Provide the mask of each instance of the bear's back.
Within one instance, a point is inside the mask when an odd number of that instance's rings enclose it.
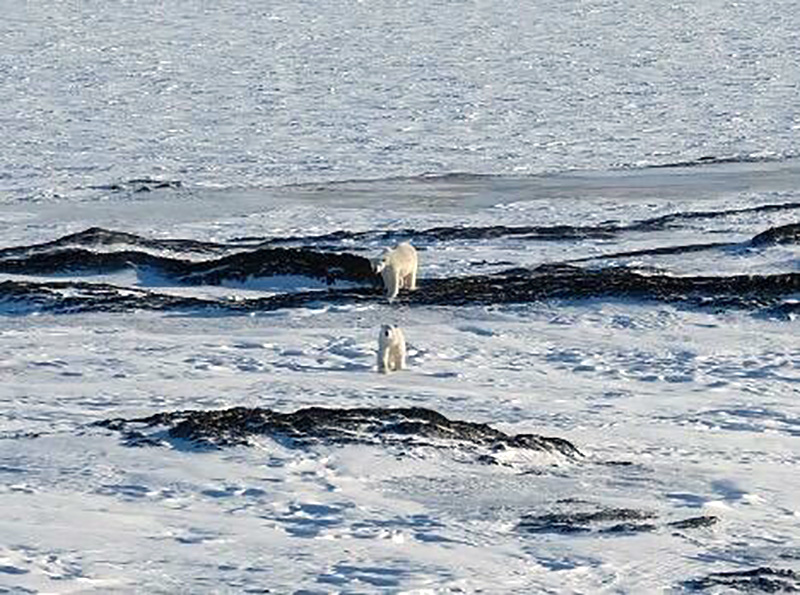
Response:
[[[406,264],[416,263],[417,259],[417,251],[409,242],[402,242],[394,249],[392,255],[395,262]]]

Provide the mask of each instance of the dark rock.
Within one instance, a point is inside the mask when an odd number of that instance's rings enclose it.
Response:
[[[715,516],[705,516],[693,517],[668,523],[668,527],[675,529],[685,529],[704,528],[713,526],[719,523],[719,518]]]
[[[417,230],[407,228],[392,230],[371,230],[356,232],[342,230],[314,236],[297,236],[273,238],[246,238],[247,242],[261,240],[264,246],[290,244],[335,244],[343,241],[369,243],[396,243],[400,241],[408,241],[420,245],[451,241],[484,240],[506,237],[522,240],[543,241],[567,241],[579,239],[606,239],[616,237],[624,233],[658,231],[674,227],[685,221],[713,219],[748,213],[775,212],[800,209],[800,201],[731,209],[723,209],[711,211],[690,211],[673,213],[623,224],[609,222],[591,226],[556,225],[550,226],[446,226]],[[694,250],[704,249],[698,246]]]
[[[800,243],[800,222],[786,225],[769,229],[759,234],[752,238],[751,243],[754,246],[760,246],[780,244],[796,244]]]
[[[433,410],[422,408],[364,408],[342,409],[314,407],[301,409],[292,413],[281,413],[267,409],[238,407],[224,410],[193,410],[159,413],[145,418],[104,420],[95,424],[122,433],[128,443],[139,445],[161,440],[184,440],[201,447],[219,448],[225,446],[248,444],[252,436],[268,436],[292,447],[302,447],[320,443],[337,445],[348,444],[361,444],[414,446],[421,445],[442,448],[453,448],[471,452],[478,461],[486,463],[498,449],[513,448],[551,453],[574,459],[582,457],[578,449],[566,440],[529,434],[510,436],[485,424],[452,420]]]
[[[98,252],[83,249],[74,248],[35,253],[24,257],[6,258],[0,258],[0,273],[41,275],[71,273],[81,273],[102,274],[137,267],[150,267],[165,273],[178,265],[178,260],[152,255],[145,252],[130,251]]]
[[[711,211],[689,211],[673,213],[653,218],[638,221],[619,228],[625,231],[656,231],[674,227],[676,222],[690,220],[705,220],[749,213],[766,213],[800,209],[800,202],[757,205],[752,207],[729,209],[722,209]]]
[[[683,161],[658,164],[647,166],[648,169],[679,168],[694,167],[718,164],[734,164],[757,163],[768,163],[781,161],[786,158],[776,156],[764,155],[752,155],[744,154],[740,155],[723,156],[707,155],[694,159]]]
[[[791,320],[800,315],[800,301],[796,300],[787,301],[764,309],[761,314],[767,317]]]
[[[775,569],[768,567],[760,567],[750,570],[713,573],[701,578],[692,579],[684,582],[684,588],[691,590],[702,590],[723,588],[727,591],[739,591],[749,593],[759,593],[800,592],[800,574],[790,569]]]
[[[241,246],[197,242],[190,240],[152,240],[131,234],[110,231],[99,228],[91,228],[82,232],[63,237],[50,243],[0,250],[0,272],[16,274],[106,273],[131,268],[143,268],[180,283],[192,285],[202,284],[217,285],[227,281],[242,281],[252,277],[270,277],[280,275],[295,275],[321,280],[330,285],[342,280],[372,284],[376,284],[379,278],[372,272],[369,260],[355,255],[320,252],[305,249],[269,248],[243,251]],[[237,251],[218,258],[200,261],[152,254],[147,249],[176,252],[222,253]],[[101,247],[106,248],[124,245],[124,250],[100,251],[92,250]]]
[[[600,530],[599,533],[614,534],[630,534],[655,531],[658,527],[654,524],[650,523],[639,523],[627,522],[613,525],[609,527]]]
[[[134,193],[147,192],[158,189],[179,189],[183,187],[183,183],[178,180],[164,180],[145,178],[133,179],[124,182],[102,185],[91,186],[90,188],[96,190],[101,190],[113,192],[121,192],[126,191]]]
[[[635,531],[646,531],[653,530],[648,526],[630,522],[652,519],[656,517],[655,513],[640,510],[623,508],[599,508],[591,511],[572,510],[563,512],[523,516],[517,527],[519,531],[532,534],[545,533],[558,533],[562,534],[585,533],[597,530],[602,532],[619,533]],[[615,525],[608,525],[611,521]]]
[[[674,276],[663,274],[643,274],[626,268],[616,267],[594,270],[588,270],[567,265],[544,265],[532,270],[517,269],[496,274],[444,279],[423,279],[415,293],[401,293],[398,301],[412,305],[464,305],[532,302],[556,299],[580,299],[593,298],[640,299],[716,308],[741,308],[752,309],[778,305],[782,297],[791,295],[800,291],[800,272],[770,275],[698,276]]]
[[[616,507],[605,507],[579,499],[562,499],[557,502],[557,512],[550,512],[543,514],[529,514],[522,517],[517,526],[518,531],[528,534],[556,533],[560,534],[593,533],[622,535],[656,531],[660,526],[653,521],[658,518],[654,512],[642,510]],[[720,520],[716,517],[697,517],[678,521],[668,522],[664,526],[671,529],[693,529],[711,526]]]
[[[800,243],[800,224],[791,224],[769,229],[753,237],[750,241],[745,243],[731,242],[714,242],[662,247],[618,252],[573,259],[564,262],[572,263],[646,256],[659,256],[692,253],[710,250],[751,246],[758,247],[780,244]],[[637,227],[654,229],[667,224],[677,218],[698,217],[713,214],[700,213],[681,213],[650,220],[642,221],[629,228]],[[753,207],[746,210],[767,210],[779,208],[800,208],[800,203],[790,203],[786,205],[764,205],[760,207]],[[742,208],[737,210],[720,211],[712,215],[716,216],[722,214],[734,214],[742,212]]]
[[[447,226],[418,230],[408,228],[392,230],[370,230],[359,232],[339,230],[334,232],[312,236],[297,236],[270,238],[260,238],[263,246],[291,244],[314,245],[334,245],[346,241],[350,244],[356,242],[374,244],[393,244],[403,241],[410,241],[418,247],[438,242],[494,239],[508,237],[524,240],[557,241],[565,241],[579,239],[601,239],[614,237],[617,233],[616,228],[600,226],[596,227],[560,225],[556,226],[496,226]],[[246,238],[251,241],[256,238]]]
[[[73,283],[71,293],[66,283],[0,283],[0,301],[19,304],[23,311],[26,292],[36,307],[55,311],[147,309],[212,308],[224,311],[262,311],[305,306],[312,303],[340,304],[381,299],[380,277],[373,273],[368,259],[353,254],[315,251],[303,248],[261,248],[246,250],[241,245],[200,243],[189,240],[151,240],[130,234],[93,228],[48,243],[0,250],[0,272],[20,274],[106,273],[130,267],[144,274],[153,274],[183,285],[217,284],[286,275],[314,279],[332,287],[343,282],[357,285],[351,288],[292,292],[246,300],[183,300],[140,289]],[[790,299],[800,291],[800,272],[769,275],[675,276],[656,271],[644,272],[623,267],[586,268],[565,264],[551,264],[529,269],[519,267],[492,274],[420,280],[418,291],[400,293],[399,304],[452,306],[521,303],[560,299],[575,300],[596,298],[648,300],[721,310],[735,308],[759,310],[767,315],[788,318],[800,311],[797,301]],[[714,248],[726,244],[701,244],[608,255],[608,258],[646,252],[657,254]],[[214,254],[219,257],[201,260],[184,257],[186,251]],[[177,255],[163,256],[165,250]]]
[[[61,313],[94,311],[113,312],[122,312],[141,309],[156,310],[187,310],[208,309],[217,307],[217,302],[203,299],[162,294],[134,288],[122,288],[109,284],[73,282],[59,282],[45,283],[6,281],[0,283],[0,305],[13,313],[24,313],[45,311]]]
[[[369,259],[345,253],[326,253],[296,248],[266,248],[256,250],[234,254],[210,261],[184,263],[179,270],[173,270],[169,273],[179,282],[195,285],[201,284],[216,285],[229,280],[245,280],[251,277],[269,277],[281,275],[301,276],[325,281],[330,286],[339,281],[358,282],[371,285],[377,284],[379,278],[373,272]]]
[[[295,294],[281,294],[264,298],[242,300],[210,299],[171,295],[134,287],[121,287],[110,284],[67,281],[41,283],[24,281],[0,281],[0,306],[9,314],[23,314],[34,312],[71,313],[86,312],[121,312],[137,310],[174,311],[205,313],[244,313],[310,306],[322,303],[347,303],[363,299],[372,299],[379,295],[379,290],[372,288],[358,288],[350,290],[300,292]]]
[[[132,252],[138,249],[148,249],[175,252],[187,252],[217,254],[226,253],[235,249],[242,249],[238,245],[207,242],[185,239],[152,239],[125,232],[109,230],[98,227],[92,227],[82,231],[67,235],[52,241],[38,244],[0,249],[0,260],[6,260],[12,257],[41,254],[63,249],[82,248],[111,248],[122,245],[127,250]]]
[[[0,431],[0,440],[9,440],[28,439],[32,439],[39,438],[42,434],[39,432],[18,430],[16,431]]]
[[[565,265],[550,265],[531,270],[517,269],[496,274],[440,279],[421,279],[418,291],[401,293],[396,302],[413,306],[427,305],[460,306],[523,303],[551,300],[577,300],[593,298],[647,300],[720,310],[735,309],[760,310],[771,316],[790,317],[800,308],[790,297],[800,291],[800,272],[769,275],[695,276],[676,277],[662,274],[645,274],[619,267],[589,270]],[[219,283],[226,279],[245,279],[248,275],[289,274],[288,270],[329,283],[340,281],[361,282],[361,287],[287,293],[261,298],[234,301],[222,299],[184,299],[135,288],[122,288],[111,285],[74,282],[0,282],[0,303],[22,302],[27,299],[41,309],[57,311],[95,311],[99,310],[211,308],[231,312],[269,311],[284,308],[305,307],[311,304],[342,304],[368,300],[385,301],[367,260],[349,255],[311,253],[283,250],[280,255],[248,253],[211,261],[221,266],[216,270],[208,264],[188,265],[169,271],[170,277],[186,284]],[[115,263],[112,258],[103,264]]]
[[[738,243],[720,242],[708,243],[684,245],[625,251],[579,258],[566,261],[564,263],[575,263],[602,260],[610,260],[623,258],[647,256],[659,256],[691,253],[738,246]]]

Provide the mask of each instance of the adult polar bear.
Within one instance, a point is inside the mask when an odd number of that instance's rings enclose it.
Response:
[[[406,353],[406,346],[404,334],[398,326],[394,325],[382,325],[379,332],[378,343],[378,357],[377,366],[378,372],[385,374],[394,371],[398,371],[405,368]]]
[[[411,290],[416,290],[416,282],[418,263],[417,251],[410,243],[404,242],[391,249],[387,248],[380,256],[373,261],[373,268],[375,272],[381,274],[389,301],[393,301],[397,296],[400,289],[405,288]]]

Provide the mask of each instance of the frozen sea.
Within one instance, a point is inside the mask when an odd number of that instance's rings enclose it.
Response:
[[[800,590],[800,14],[794,2],[473,2],[363,2],[91,3],[5,3],[0,30],[0,593],[620,593]],[[236,406],[290,413],[303,408],[423,408],[505,432],[561,437],[581,450],[578,458],[514,448],[482,454],[463,444],[367,440],[302,442],[257,432],[238,444],[209,449],[158,429],[134,447],[124,432],[94,423],[188,410],[224,410]],[[355,264],[406,238],[419,248],[421,289],[390,304],[357,275],[329,286],[339,267],[323,275],[297,274],[297,250],[352,255]],[[386,322],[403,326],[409,345],[408,370],[383,377],[374,370],[378,327]],[[263,268],[257,259],[282,249],[289,268]]]

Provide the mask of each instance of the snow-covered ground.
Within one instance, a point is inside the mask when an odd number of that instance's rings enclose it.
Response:
[[[0,592],[83,593],[647,593],[703,589],[800,589],[800,240],[800,68],[800,13],[793,2],[597,1],[483,2],[340,0],[196,3],[140,1],[129,3],[4,3],[0,32]],[[185,410],[220,410],[242,405],[290,413],[306,407],[421,408],[516,435],[530,433],[567,439],[586,456],[576,458],[516,448],[492,452],[493,465],[457,445],[294,443],[279,436],[251,436],[249,444],[211,450],[173,436],[159,445],[132,446],[121,432],[94,422]],[[591,299],[532,299],[509,303],[445,300],[435,307],[405,299],[389,305],[364,288],[364,278],[340,280],[334,289],[359,286],[342,300],[326,299],[327,276],[259,275],[259,259],[241,260],[258,247],[300,248],[369,257],[402,238],[413,240],[421,256],[421,296],[435,283],[558,262],[601,272],[622,266],[657,279],[643,294],[593,290]],[[378,327],[385,322],[402,325],[409,343],[409,370],[385,377],[374,370]],[[702,287],[690,300],[658,288],[691,275],[718,287],[753,275],[753,291],[704,303]],[[233,307],[287,294],[286,308]],[[551,285],[570,290],[566,266],[549,268]],[[758,295],[769,274],[772,294]]]
[[[658,592],[688,588],[686,582],[713,573],[766,567],[797,571],[800,558],[800,322],[741,310],[707,310],[611,298],[492,306],[426,307],[370,301],[231,315],[194,311],[61,314],[5,311],[0,323],[0,586],[11,592],[459,592]],[[735,192],[708,182],[731,166],[715,166],[548,180],[585,199],[560,200],[537,179],[385,182],[373,184],[393,187],[399,206],[390,212],[372,200],[368,185],[351,194],[335,185],[318,190],[319,200],[297,198],[303,189],[231,192],[222,210],[220,193],[193,189],[155,191],[132,210],[130,197],[109,194],[108,200],[44,205],[15,203],[3,224],[4,248],[50,241],[93,225],[159,238],[181,238],[228,243],[240,238],[323,234],[335,230],[423,229],[449,225],[627,224],[673,213],[709,212],[797,202],[795,166],[740,165],[729,174],[750,181],[747,191]],[[106,418],[130,418],[183,409],[222,409],[235,406],[264,407],[288,413],[304,407],[426,407],[452,418],[488,424],[509,434],[532,433],[569,439],[587,456],[576,461],[545,453],[507,459],[502,465],[481,465],[446,448],[321,445],[299,448],[261,436],[248,445],[206,451],[175,441],[163,446],[127,446],[118,433],[89,425]],[[420,253],[422,278],[484,273],[481,262],[531,266],[621,251],[695,243],[730,242],[738,246],[617,264],[660,267],[675,275],[798,272],[797,244],[751,248],[746,240],[766,229],[797,221],[797,208],[676,220],[668,229],[625,232],[614,238],[542,241],[508,238],[427,242]],[[131,271],[97,275],[63,273],[55,278],[245,299],[261,293],[269,279],[238,287],[168,286]],[[387,376],[375,373],[376,331],[384,321],[402,325],[409,343],[409,370]],[[615,528],[598,516],[581,530],[542,529],[535,524],[546,516],[624,510],[648,520],[648,530]],[[339,247],[370,257],[380,246],[368,239]],[[460,184],[474,200],[455,209],[448,197]],[[711,521],[688,529],[678,523],[698,516]],[[1,280],[54,278],[3,274]],[[662,195],[638,190],[649,185],[663,188]],[[683,199],[677,186],[697,190]]]

